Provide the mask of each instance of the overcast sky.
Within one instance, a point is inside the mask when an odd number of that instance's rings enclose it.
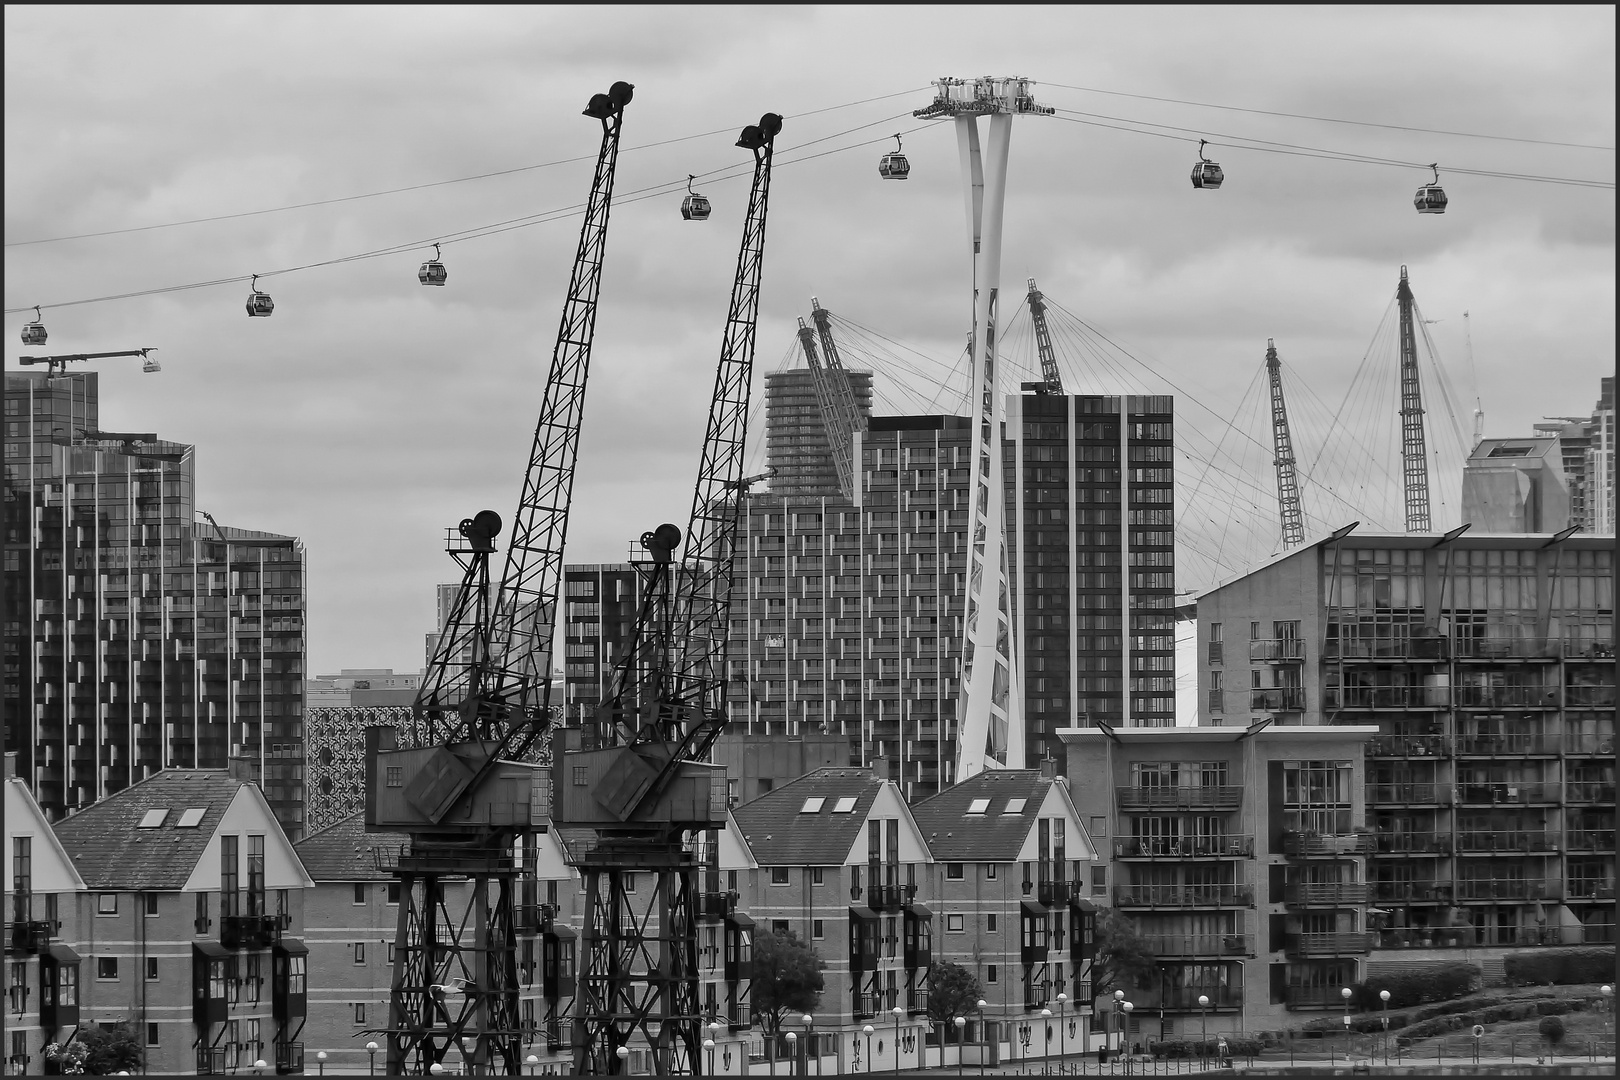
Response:
[[[1488,436],[1524,435],[1544,415],[1587,415],[1614,363],[1614,9],[1610,7],[633,7],[96,8],[12,5],[5,9],[6,331],[12,357],[33,305],[43,305],[53,353],[158,346],[163,372],[144,376],[137,361],[100,361],[103,429],[145,431],[197,445],[198,505],[225,524],[302,536],[310,565],[309,670],[420,666],[437,583],[457,576],[441,545],[444,528],[486,506],[510,520],[518,494],[601,129],[579,110],[616,79],[637,87],[627,112],[566,559],[619,562],[640,531],[687,515],[747,198],[748,155],[732,143],[765,110],[783,113],[766,246],[755,379],[788,363],[812,294],[837,314],[893,341],[905,368],[874,357],[880,411],[960,411],[950,377],[971,319],[970,271],[955,140],[949,125],[912,120],[939,76],[1027,75],[1058,115],[1014,124],[1003,285],[1015,301],[1027,277],[1120,350],[1064,358],[1071,392],[1177,392],[1180,589],[1200,589],[1277,549],[1262,371],[1267,338],[1276,339],[1291,385],[1311,527],[1401,521],[1387,486],[1397,380],[1379,329],[1406,264],[1441,365],[1427,374],[1438,525],[1457,508],[1456,474],[1478,397]],[[449,285],[424,289],[415,274],[437,237],[549,213],[549,220],[443,246]],[[674,189],[692,172],[716,208],[706,224],[680,219]],[[1446,215],[1417,215],[1411,201],[1435,160],[1451,202]],[[1220,191],[1193,191],[1188,176],[1202,137],[1228,177]],[[901,131],[912,179],[883,183],[875,165]],[[253,272],[276,302],[274,317],[248,320],[243,306]],[[1350,457],[1323,434],[1337,414],[1337,437],[1383,465],[1329,472]],[[93,303],[75,301],[224,280],[224,284]],[[406,244],[401,254],[278,273]],[[1480,173],[1598,181],[1589,187]]]

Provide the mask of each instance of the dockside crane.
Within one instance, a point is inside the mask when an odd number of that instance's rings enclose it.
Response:
[[[1414,315],[1415,299],[1409,284],[1407,269],[1403,264],[1397,291],[1399,320],[1400,377],[1403,479],[1406,529],[1408,533],[1431,531],[1430,499],[1422,402],[1415,336]]]
[[[409,834],[409,848],[378,855],[401,885],[388,1025],[375,1033],[387,1037],[387,1074],[427,1074],[454,1046],[473,1072],[517,1075],[522,1070],[514,906],[519,868],[513,854],[525,836],[549,824],[549,777],[542,765],[551,718],[549,670],[554,621],[623,114],[634,87],[621,81],[591,98],[583,114],[601,122],[602,139],[503,574],[492,594],[489,564],[503,523],[495,511],[483,511],[463,521],[448,547],[463,567],[463,580],[415,702],[407,746],[393,728],[371,727],[366,734],[366,829]],[[454,911],[446,902],[445,882],[453,877],[470,882],[470,902]]]
[[[638,1036],[653,1052],[652,1072],[659,1075],[701,1074],[704,1015],[698,993],[699,835],[724,827],[728,801],[724,769],[704,761],[724,725],[725,663],[733,564],[747,485],[743,457],[754,354],[774,137],[781,130],[781,116],[767,112],[757,125],[744,128],[736,145],[753,152],[755,169],[687,531],[666,523],[643,535],[645,586],[636,622],[620,655],[599,713],[600,746],[565,750],[554,757],[557,819],[568,826],[588,826],[596,831],[596,842],[571,845],[569,860],[582,874],[586,905],[573,1032],[575,1074],[623,1073],[630,1040]],[[728,978],[747,979],[752,943],[745,926],[728,924]],[[747,1000],[732,1000],[727,1007],[735,1024]],[[635,892],[627,888],[630,873],[639,879]]]
[[[812,297],[812,316],[821,348],[823,382],[832,408],[831,418],[826,421],[829,441],[850,455],[851,471],[849,486],[844,492],[845,498],[853,498],[856,478],[853,456],[853,435],[865,426],[855,397],[853,385],[842,362],[839,348],[832,332],[830,312],[819,305],[819,298]]]
[[[834,390],[820,359],[816,344],[815,333],[800,317],[798,335],[812,376],[811,380],[834,462],[841,494],[846,501],[853,498],[855,476],[852,441],[844,431]]]
[[[1046,319],[1046,311],[1043,295],[1037,287],[1034,279],[1029,277],[1027,301],[1031,315],[1043,378],[1041,382],[1024,382],[1020,388],[1044,395],[1062,395],[1064,391]]]
[[[1274,462],[1277,474],[1278,495],[1284,548],[1291,548],[1303,542],[1303,512],[1296,474],[1296,466],[1281,379],[1280,362],[1273,339],[1268,339],[1266,358],[1273,428]]]

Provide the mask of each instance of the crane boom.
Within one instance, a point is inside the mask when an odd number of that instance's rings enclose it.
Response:
[[[1413,315],[1415,300],[1408,281],[1407,268],[1402,265],[1397,293],[1399,317],[1403,484],[1405,499],[1405,520],[1407,533],[1426,532],[1431,529],[1430,501],[1422,404]]]
[[[532,831],[545,826],[547,777],[541,769],[519,761],[549,728],[549,652],[584,399],[623,111],[634,93],[631,84],[620,82],[591,98],[584,114],[600,121],[603,135],[501,585],[491,593],[489,564],[501,526],[500,515],[486,510],[463,522],[449,549],[464,568],[463,580],[414,705],[414,745],[401,747],[392,728],[366,729],[366,829],[409,834],[409,849],[377,855],[401,884],[388,1024],[374,1032],[387,1038],[387,1074],[425,1074],[456,1047],[474,1073],[520,1074],[524,1032],[518,1013],[516,896],[520,871],[514,852]],[[465,912],[455,912],[445,882],[458,878],[467,881]]]
[[[854,497],[855,473],[853,454],[853,435],[865,426],[855,396],[854,387],[842,362],[839,348],[832,332],[830,311],[821,307],[817,298],[812,296],[812,317],[822,349],[823,376],[833,411],[833,419],[828,425],[828,439],[834,445],[843,447],[851,461],[851,476],[849,489],[844,492],[846,498]]]
[[[1043,296],[1036,285],[1035,279],[1029,277],[1027,300],[1031,314],[1044,383],[1042,393],[1060,395],[1064,393],[1061,377],[1052,344],[1046,319],[1046,310]]]
[[[1274,462],[1277,473],[1279,505],[1284,547],[1290,548],[1303,542],[1303,514],[1296,474],[1296,466],[1280,373],[1280,361],[1272,339],[1268,339],[1266,360],[1273,426]]]
[[[800,317],[798,335],[812,376],[811,380],[836,470],[841,496],[847,500],[853,498],[855,475],[852,444],[848,434],[844,432],[832,379],[820,360],[815,341],[815,333]]]

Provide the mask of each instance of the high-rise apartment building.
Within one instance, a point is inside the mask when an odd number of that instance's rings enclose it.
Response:
[[[1612,537],[1616,532],[1615,483],[1615,407],[1614,376],[1608,376],[1601,379],[1602,392],[1595,408],[1585,453],[1582,524],[1589,532]]]
[[[7,744],[43,810],[54,820],[166,768],[224,768],[231,757],[248,759],[277,818],[292,836],[302,823],[305,554],[297,537],[219,526],[195,515],[193,447],[143,434],[100,432],[97,373],[26,373],[6,375],[3,537],[4,606],[3,707]]]
[[[1009,560],[1016,582],[1013,603],[1024,694],[1028,751],[1035,760],[1062,757],[1054,730],[1095,719],[1116,726],[1173,726],[1175,717],[1173,415],[1171,397],[1026,394],[1007,397],[1005,456]]]
[[[773,471],[769,491],[777,496],[836,496],[840,493],[838,475],[810,369],[798,368],[765,374],[766,463]],[[861,420],[870,418],[873,375],[868,371],[845,371]],[[837,378],[835,372],[826,377]]]
[[[1378,914],[1369,907],[1373,964],[1393,958],[1490,960],[1506,948],[1612,942],[1615,934],[1615,679],[1612,539],[1583,535],[1363,535],[1352,532],[1297,549],[1198,598],[1199,683],[1206,724],[1244,729],[1263,719],[1282,725],[1354,725],[1379,729],[1366,748],[1367,879]]]

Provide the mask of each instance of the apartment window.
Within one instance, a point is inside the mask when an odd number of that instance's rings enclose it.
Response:
[[[102,956],[97,958],[97,978],[101,980],[114,980],[118,978],[118,957],[112,957]]]
[[[114,893],[99,893],[97,897],[97,915],[116,915],[118,911],[118,895]]]
[[[995,914],[987,914],[986,919],[986,928],[987,932],[992,933],[998,932],[998,916]]]
[[[353,887],[353,904],[362,905],[366,903],[366,887],[364,883],[355,883]]]
[[[246,975],[244,980],[247,992],[247,1001],[255,1004],[259,1002],[262,983],[262,955],[249,952],[246,957]]]
[[[772,921],[772,933],[779,935],[787,935],[790,931],[790,925],[788,920],[776,919]]]
[[[148,1047],[158,1047],[160,1043],[159,1033],[160,1029],[158,1023],[146,1023],[146,1041],[145,1045]]]
[[[356,942],[353,946],[354,963],[358,965],[365,963],[365,943],[361,942]]]
[[[949,880],[962,880],[964,877],[964,864],[960,863],[947,863],[946,868],[946,878]]]
[[[998,976],[999,974],[997,965],[992,964],[986,966],[986,980],[987,984],[994,984],[998,983]]]
[[[823,885],[824,881],[824,869],[821,867],[814,867],[811,871],[811,879],[813,887]]]
[[[15,1013],[22,1013],[26,1010],[27,984],[27,964],[23,962],[14,962],[9,964],[8,1003],[11,1011]]]
[[[959,914],[948,914],[946,917],[946,928],[947,932],[956,933],[962,932],[964,928],[964,917]]]
[[[400,901],[400,883],[396,881],[387,883],[387,889],[386,902],[391,905],[398,905]]]
[[[584,787],[589,785],[589,772],[588,767],[580,766],[574,766],[572,769],[572,785]]]
[[[824,936],[824,921],[820,919],[814,919],[812,922],[812,939],[822,939]]]
[[[146,916],[157,916],[159,913],[159,898],[157,894],[153,893],[149,893],[144,895],[144,912]]]
[[[403,786],[403,767],[397,766],[388,766],[386,769],[386,786],[390,788],[397,788]]]
[[[1222,632],[1222,623],[1216,622],[1209,625],[1208,662],[1213,665],[1222,663],[1223,655]]]
[[[789,869],[786,867],[771,867],[771,885],[785,885],[789,884]]]
[[[984,878],[987,880],[996,880],[998,876],[998,865],[993,863],[983,864]]]
[[[364,1026],[366,1023],[366,1005],[363,1003],[353,1003],[353,1024],[356,1026]]]
[[[149,981],[155,981],[159,979],[158,959],[154,957],[148,957],[146,960],[146,967],[145,978]]]
[[[637,886],[637,876],[635,873],[627,872],[623,876],[623,888],[626,893],[635,893]]]
[[[1106,837],[1108,835],[1107,826],[1107,816],[1092,816],[1090,819],[1090,833],[1093,839]]]
[[[1106,892],[1107,888],[1108,868],[1104,866],[1092,866],[1091,871],[1091,890],[1094,895],[1100,895]]]
[[[232,835],[222,835],[221,840],[221,877],[221,910],[222,916],[238,915],[238,883],[239,863],[238,859],[239,837]]]

